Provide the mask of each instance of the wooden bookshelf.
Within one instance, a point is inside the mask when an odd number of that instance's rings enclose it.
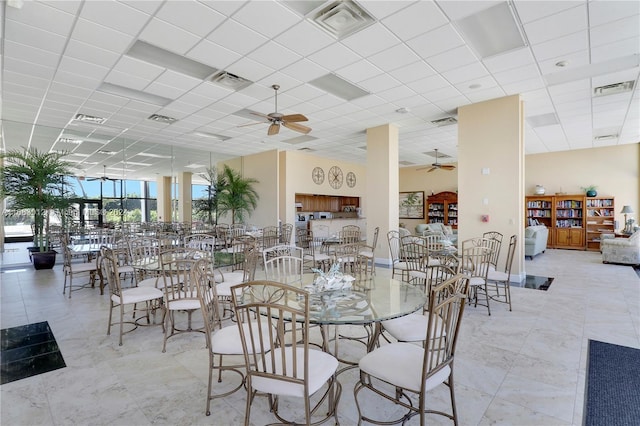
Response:
[[[554,211],[555,204],[553,196],[534,195],[536,196],[526,196],[526,212],[527,222],[525,226],[536,224],[544,225],[549,229],[547,247],[551,248],[555,245],[553,229],[554,227],[555,209]]]
[[[586,215],[585,219],[586,233],[586,250],[600,251],[601,235],[604,233],[615,234],[615,201],[614,197],[587,197],[585,203],[585,209]]]
[[[458,224],[458,206],[457,193],[445,191],[427,197],[427,223],[442,223],[446,225],[449,225],[456,229]]]
[[[578,249],[584,250],[585,246],[585,233],[584,220],[585,196],[581,195],[568,195],[564,196],[555,196],[555,248]]]

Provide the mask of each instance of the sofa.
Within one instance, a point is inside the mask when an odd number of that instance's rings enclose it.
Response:
[[[457,245],[457,230],[452,229],[452,227],[441,223],[430,223],[428,224],[419,224],[415,227],[415,231],[416,235],[426,235],[429,233],[440,233],[444,235],[453,245]]]
[[[628,238],[605,238],[601,239],[600,247],[602,254],[602,259],[603,263],[616,263],[634,265],[640,265],[640,230],[634,233]]]
[[[534,225],[525,227],[524,241],[525,247],[525,258],[530,257],[531,259],[538,254],[545,252],[547,245],[548,235],[549,231],[547,227],[543,225]]]

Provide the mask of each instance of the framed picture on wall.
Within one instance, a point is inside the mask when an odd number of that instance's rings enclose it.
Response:
[[[399,219],[424,219],[425,200],[424,195],[424,191],[416,191],[412,192],[399,192]]]

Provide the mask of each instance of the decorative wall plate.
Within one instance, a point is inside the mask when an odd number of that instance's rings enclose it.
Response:
[[[324,181],[325,177],[324,170],[320,167],[315,167],[312,172],[312,176],[313,180],[317,185],[321,185]]]
[[[357,180],[356,181],[356,176],[354,172],[348,172],[346,176],[346,182],[348,186],[348,187],[352,188],[355,187]]]
[[[339,166],[332,166],[329,171],[328,177],[330,186],[335,189],[339,189],[342,186],[343,182],[343,173]]]

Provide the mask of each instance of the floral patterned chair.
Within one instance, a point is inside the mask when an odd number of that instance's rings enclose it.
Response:
[[[615,263],[635,265],[640,265],[640,230],[637,231],[628,238],[606,238],[601,240],[601,248],[603,263]]]

